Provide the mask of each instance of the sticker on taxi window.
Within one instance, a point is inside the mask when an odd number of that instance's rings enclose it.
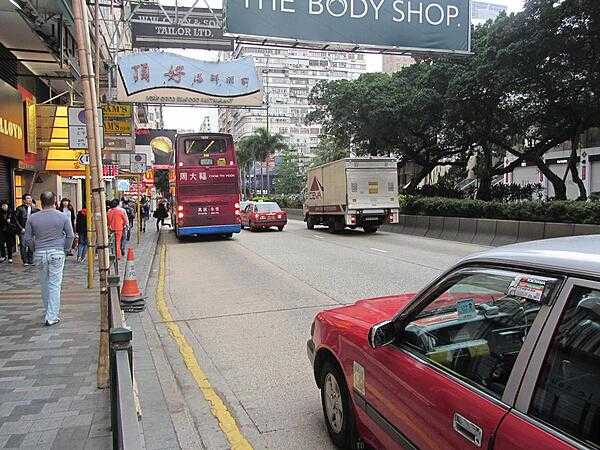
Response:
[[[225,158],[219,158],[217,162],[217,165],[220,166],[226,166],[226,162]]]
[[[516,276],[511,283],[506,294],[510,296],[522,298],[537,302],[541,302],[543,297],[544,291],[546,286],[547,280],[531,276]]]
[[[477,315],[477,312],[475,306],[475,301],[471,297],[466,299],[461,299],[456,302],[456,310],[460,318],[461,317],[471,317]]]
[[[378,182],[376,181],[374,182],[369,182],[368,185],[369,190],[369,194],[378,194],[379,190]]]

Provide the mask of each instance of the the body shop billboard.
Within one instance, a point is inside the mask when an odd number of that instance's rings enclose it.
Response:
[[[225,0],[226,33],[239,38],[260,38],[262,42],[271,44],[284,43],[295,45],[306,43],[321,43],[324,49],[331,45],[342,44],[356,50],[377,48],[424,52],[470,53],[470,0]]]

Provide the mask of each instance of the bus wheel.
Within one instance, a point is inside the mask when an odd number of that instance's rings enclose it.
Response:
[[[255,232],[256,230],[257,229],[253,226],[252,222],[249,222],[249,223],[248,227],[251,232]]]
[[[278,231],[281,231],[279,232],[283,231],[284,227],[283,226],[279,226],[277,227]]]

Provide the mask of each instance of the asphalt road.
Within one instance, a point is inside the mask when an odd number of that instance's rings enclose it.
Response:
[[[307,230],[303,222],[291,221],[285,231],[243,232],[230,240],[177,241],[171,232],[167,237],[167,296],[174,320],[183,325],[184,333],[193,344],[199,365],[206,371],[208,380],[221,395],[240,425],[241,430],[255,448],[288,449],[333,449],[328,439],[322,417],[319,393],[314,382],[305,347],[312,319],[319,310],[353,302],[358,299],[417,290],[465,255],[483,249],[478,246],[381,232],[371,236],[357,231],[332,236],[325,229]],[[203,438],[210,448],[226,447],[223,439],[216,436]],[[208,432],[221,433],[214,425]],[[187,386],[192,398],[194,387]],[[172,370],[186,370],[183,365]]]

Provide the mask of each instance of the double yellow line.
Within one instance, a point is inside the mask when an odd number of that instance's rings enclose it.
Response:
[[[226,437],[232,449],[237,450],[251,450],[252,446],[240,431],[235,419],[219,396],[209,382],[205,373],[200,366],[194,353],[193,349],[177,324],[173,319],[166,302],[165,293],[166,263],[166,245],[162,244],[160,252],[160,257],[159,274],[155,297],[158,311],[169,332],[177,344],[179,351],[182,356],[183,360],[203,395],[205,399],[209,402],[213,416],[217,419],[219,426]]]

